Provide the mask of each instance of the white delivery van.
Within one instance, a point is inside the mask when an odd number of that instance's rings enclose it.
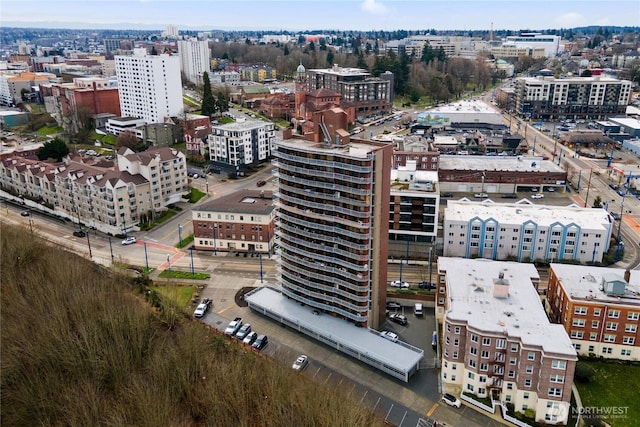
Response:
[[[423,304],[421,303],[415,303],[414,308],[414,315],[418,316],[422,316],[423,314]]]

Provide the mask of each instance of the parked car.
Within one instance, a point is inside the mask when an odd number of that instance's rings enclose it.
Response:
[[[264,180],[260,180],[255,184],[259,187],[263,187],[262,186],[266,185],[266,181]]]
[[[128,237],[123,240],[122,241],[122,245],[130,245],[136,243],[136,238],[132,236],[131,236],[129,237]]]
[[[451,406],[458,408],[460,408],[461,404],[461,401],[453,395],[448,393],[445,393],[442,398],[442,401]]]
[[[249,332],[243,340],[243,344],[248,345],[252,345],[257,338],[258,334],[254,331],[250,332]]]
[[[76,237],[82,238],[86,237],[86,233],[84,231],[80,230],[76,230],[71,234]]]
[[[240,340],[244,340],[252,330],[251,325],[247,323],[248,324],[243,324],[236,334],[234,336]]]
[[[208,298],[204,298],[196,308],[194,312],[194,317],[199,318],[203,317],[210,308],[212,304],[212,300]]]
[[[484,193],[478,193],[474,195],[474,198],[480,198],[484,199],[489,197],[488,194]]]
[[[305,355],[300,355],[294,362],[292,366],[292,369],[296,371],[300,371],[304,369],[308,364],[308,357]]]
[[[427,282],[426,281],[418,283],[418,288],[423,289],[436,289],[436,284],[432,282]]]
[[[30,216],[31,215],[29,210],[25,210],[21,212],[21,216],[26,217],[26,216]]]
[[[254,342],[253,341],[252,347],[257,350],[261,350],[267,346],[268,342],[268,337],[265,335],[258,335],[258,336]]]
[[[410,284],[408,283],[409,282],[396,280],[389,283],[391,287],[402,288],[410,288]]]
[[[230,336],[234,336],[238,331],[241,327],[243,323],[243,321],[241,317],[236,317],[234,320],[229,323],[225,330],[225,334]]]
[[[407,325],[408,323],[407,317],[401,314],[400,314],[395,313],[390,315],[389,320],[395,323],[397,323],[401,325]]]
[[[441,197],[445,198],[449,198],[453,197],[453,193],[449,192],[443,192],[445,193],[441,193]]]
[[[398,335],[393,332],[389,331],[382,331],[380,334],[381,337],[390,341],[394,342],[394,343],[398,341]]]
[[[625,190],[623,189],[619,189],[615,191],[617,192],[616,193],[620,196],[625,196]]]
[[[536,193],[531,196],[532,199],[540,199],[544,198],[544,195],[540,193]]]
[[[547,192],[554,192],[556,191],[554,187],[548,187],[547,190]]]
[[[506,193],[501,195],[501,198],[510,199],[515,199],[517,198],[517,194],[515,193]]]
[[[614,220],[620,220],[620,215],[618,213],[614,212],[610,212],[610,214]]]
[[[396,302],[388,302],[387,301],[386,308],[390,310],[399,309],[402,307],[401,304],[400,304]]]

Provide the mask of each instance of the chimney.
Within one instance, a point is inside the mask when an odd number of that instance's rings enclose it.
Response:
[[[628,285],[630,282],[630,271],[631,270],[627,269],[624,274],[624,279],[627,283]]]

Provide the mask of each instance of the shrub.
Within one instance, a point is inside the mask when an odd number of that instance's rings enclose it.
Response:
[[[576,364],[574,375],[575,380],[582,383],[588,383],[592,379],[595,374],[594,368],[586,362],[582,361],[578,361]]]

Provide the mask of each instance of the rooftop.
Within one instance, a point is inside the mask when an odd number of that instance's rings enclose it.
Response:
[[[367,158],[369,154],[384,146],[386,144],[378,144],[374,142],[368,142],[361,140],[351,139],[349,143],[344,145],[328,144],[321,142],[316,142],[298,139],[288,139],[288,140],[277,141],[277,145],[301,151],[309,151],[320,152],[327,155],[333,154],[359,158]]]
[[[439,113],[493,113],[499,115],[501,114],[493,107],[481,100],[462,100],[457,102],[443,105],[430,109],[422,114]]]
[[[452,155],[440,155],[440,169],[480,171],[491,171],[532,172],[555,172],[562,173],[565,171],[553,162],[548,160],[544,160],[540,157],[504,156],[484,156],[472,155],[468,156]]]
[[[571,265],[565,264],[551,264],[551,268],[558,279],[561,285],[572,300],[588,300],[610,304],[630,304],[636,306],[640,306],[640,271],[636,270],[630,271],[630,278],[629,282],[625,287],[625,291],[624,295],[616,296],[609,295],[602,290],[601,286],[603,278],[607,281],[614,279],[624,282],[625,269],[604,267]]]
[[[225,124],[216,125],[212,126],[212,130],[237,131],[246,131],[264,127],[270,123],[260,120],[247,119],[242,121],[237,121]]]
[[[449,200],[445,209],[444,215],[447,220],[454,219],[458,221],[468,222],[477,217],[482,218],[492,218],[502,224],[520,224],[526,221],[531,221],[540,226],[549,226],[554,223],[569,224],[575,224],[584,229],[607,231],[611,220],[606,210],[602,208],[583,208],[577,205],[559,206],[533,204],[525,200],[512,203],[497,203],[490,201],[481,202],[464,199],[460,200]]]
[[[446,314],[447,319],[454,321],[466,321],[469,327],[490,333],[519,338],[524,346],[542,347],[545,352],[560,354],[569,357],[575,357],[576,353],[569,338],[561,324],[550,324],[532,280],[539,280],[539,275],[534,265],[511,262],[494,261],[485,259],[471,259],[440,257],[438,261],[438,272],[446,273],[449,303],[449,308]],[[498,292],[494,295],[496,283]],[[502,272],[503,278],[499,278]]]
[[[274,209],[273,202],[272,191],[243,189],[234,193],[213,200],[193,209],[195,211],[223,212],[236,213],[270,214]]]

